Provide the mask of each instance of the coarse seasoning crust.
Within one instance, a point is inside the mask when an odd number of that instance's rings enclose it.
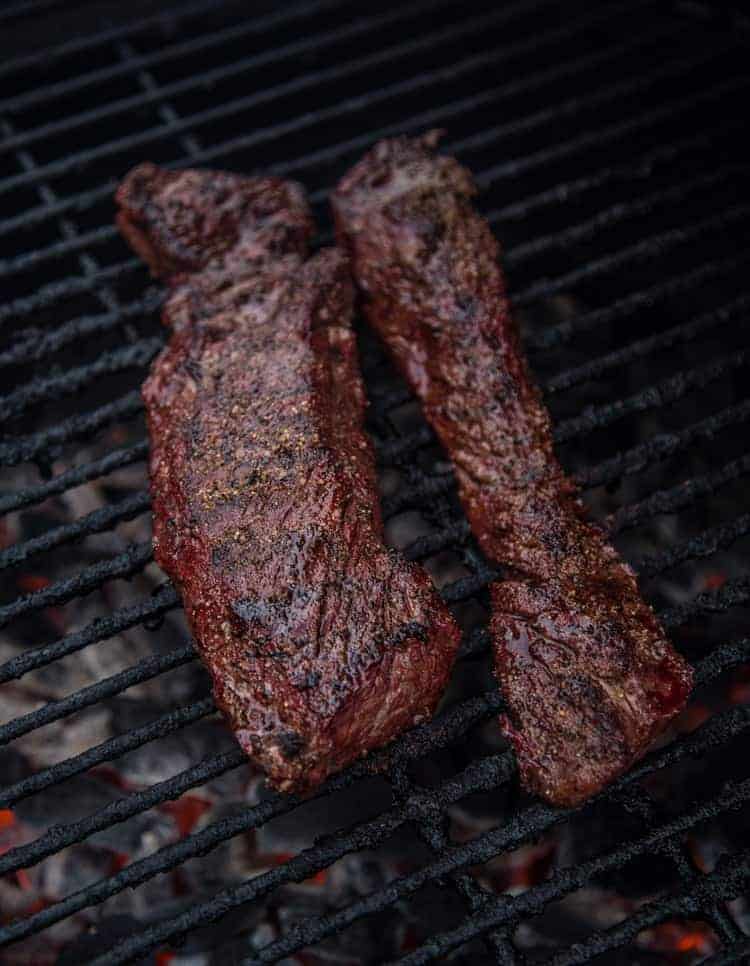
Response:
[[[243,747],[280,789],[307,792],[332,773],[431,714],[446,684],[458,642],[458,629],[424,572],[383,546],[373,453],[362,427],[365,401],[351,325],[352,293],[347,263],[341,252],[329,248],[306,260],[307,242],[314,228],[302,190],[288,182],[205,171],[169,172],[144,164],[128,175],[118,192],[120,229],[156,274],[167,278],[171,290],[162,317],[173,333],[143,386],[151,443],[150,467],[156,559],[180,590],[197,647],[212,676],[214,694]]]
[[[506,297],[497,241],[471,204],[476,191],[470,174],[453,159],[435,154],[439,133],[433,132],[419,139],[399,138],[379,143],[341,182],[332,200],[338,235],[349,250],[368,320],[378,331],[423,404],[424,412],[453,461],[463,506],[484,554],[503,567],[508,578],[491,585],[491,626],[496,672],[509,708],[501,723],[517,752],[523,786],[557,804],[575,805],[593,795],[637,760],[685,703],[692,683],[690,666],[674,651],[650,607],[641,599],[634,574],[586,517],[572,481],[566,478],[554,454],[549,415],[530,376]]]

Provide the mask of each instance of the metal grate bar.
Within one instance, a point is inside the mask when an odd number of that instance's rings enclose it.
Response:
[[[43,223],[50,219],[72,212],[82,213],[94,207],[96,203],[109,199],[115,192],[118,182],[112,179],[99,185],[95,188],[68,194],[52,202],[40,204],[26,209],[19,214],[0,220],[0,237],[22,230],[26,230]]]
[[[581,469],[574,474],[575,479],[581,487],[591,487],[639,472],[656,459],[662,459],[681,450],[702,437],[710,437],[722,429],[748,418],[750,402],[746,400],[736,406],[732,406],[676,432],[658,434],[635,446],[599,463]],[[376,444],[376,452],[380,462],[397,465],[410,456],[416,449],[435,444],[436,438],[430,429],[425,425],[412,432]],[[561,423],[552,429],[555,442],[561,442],[568,438],[558,430],[565,423]],[[443,484],[436,481],[435,487],[450,489],[450,482]],[[655,387],[642,391],[647,394],[653,391]]]
[[[588,282],[601,275],[620,270],[630,264],[657,258],[673,247],[696,241],[712,233],[726,228],[736,222],[746,219],[750,213],[750,204],[731,206],[720,213],[696,221],[688,227],[675,228],[654,234],[614,253],[589,261],[586,265],[553,278],[540,279],[513,296],[512,301],[516,307],[525,306],[540,299],[574,287],[582,282]]]
[[[455,543],[461,544],[468,540],[471,535],[471,530],[467,520],[462,518],[443,527],[439,531],[419,537],[404,548],[401,553],[407,560],[415,561],[440,551]]]
[[[710,495],[726,484],[745,475],[750,472],[750,453],[724,464],[719,470],[686,480],[669,489],[659,490],[641,501],[621,507],[607,518],[606,526],[609,533],[616,534],[639,525],[656,515],[673,513],[691,505],[703,496]]]
[[[668,120],[672,120],[700,105],[722,98],[745,88],[750,82],[747,77],[738,77],[667,103],[663,106],[618,123],[597,127],[592,131],[558,143],[553,147],[543,149],[498,164],[482,173],[479,184],[484,187],[498,180],[516,178],[537,168],[553,164],[591,148],[595,148],[612,141],[618,141],[637,132]]]
[[[107,580],[130,577],[141,571],[151,560],[153,555],[151,543],[130,544],[124,552],[112,558],[92,564],[71,577],[61,579],[41,589],[0,607],[0,628],[8,625],[11,621],[41,609],[66,602],[75,596],[82,596],[101,586]]]
[[[724,165],[707,174],[703,174],[626,202],[617,202],[588,219],[556,232],[539,236],[525,243],[519,244],[506,252],[504,260],[511,273],[514,267],[552,251],[566,250],[569,246],[593,239],[601,232],[620,224],[627,219],[651,215],[662,206],[673,205],[690,197],[694,192],[727,184],[742,168],[736,165]]]
[[[15,739],[121,693],[130,688],[183,665],[195,659],[196,654],[192,644],[186,644],[162,655],[155,655],[142,659],[139,664],[103,679],[62,699],[48,702],[40,708],[12,720],[0,727],[0,745],[4,745]]]
[[[702,872],[686,844],[676,839],[671,839],[661,851],[673,864],[681,885],[692,882],[702,878]],[[666,813],[664,807],[658,807],[645,789],[628,789],[621,801],[625,808],[640,817],[643,829],[647,830],[657,823],[660,816]],[[726,942],[734,941],[740,932],[737,925],[720,902],[710,901],[703,908],[703,913],[721,939]],[[708,679],[710,675],[703,674],[703,680]],[[736,654],[732,654],[730,661],[736,658]],[[701,672],[705,669],[701,661]],[[726,648],[719,648],[716,654]]]
[[[648,337],[636,341],[581,365],[559,372],[544,383],[544,388],[547,393],[553,393],[565,390],[599,376],[610,370],[640,359],[653,355],[658,351],[691,341],[721,325],[734,321],[736,315],[746,313],[750,308],[750,295],[745,294],[716,309],[705,313],[689,321],[681,323]]]
[[[118,43],[117,47],[121,60],[130,66],[135,72],[139,83],[147,98],[153,98],[154,103],[158,104],[158,114],[163,123],[170,126],[179,121],[179,116],[170,102],[166,100],[163,88],[160,88],[151,72],[136,66],[137,54],[129,41],[123,40]],[[188,155],[192,156],[200,150],[200,145],[196,137],[188,132],[179,138],[179,143]]]
[[[750,600],[750,577],[746,576],[729,580],[717,590],[704,592],[685,602],[663,611],[659,615],[662,624],[669,629],[686,623],[696,617],[714,613],[723,613],[732,607],[744,605]]]
[[[152,597],[137,604],[117,609],[105,618],[98,618],[80,630],[50,644],[24,652],[0,665],[0,684],[19,678],[30,671],[40,668],[93,644],[107,640],[127,628],[161,618],[167,612],[180,604],[179,596],[171,584],[163,585]]]
[[[561,117],[569,118],[577,116],[581,111],[601,107],[620,98],[645,93],[657,83],[699,67],[711,60],[717,50],[710,55],[705,50],[683,60],[679,59],[667,62],[661,62],[647,73],[625,80],[621,80],[601,88],[591,93],[575,96],[557,104],[502,124],[486,128],[478,133],[454,142],[451,148],[457,152],[472,151],[493,144],[506,135],[516,136],[534,130],[550,122],[559,121]],[[478,180],[479,184],[484,187],[496,180],[506,169],[505,165],[496,165],[483,172]],[[727,45],[725,50],[729,50],[731,45]],[[707,94],[705,89],[700,93]]]
[[[32,328],[25,329],[23,335],[8,349],[0,353],[0,368],[12,367],[23,363],[39,361],[80,339],[102,334],[117,328],[130,319],[149,315],[158,309],[164,301],[164,296],[160,293],[153,292],[113,311],[77,317],[49,331]]]
[[[575,178],[508,204],[496,211],[500,222],[523,221],[531,215],[559,205],[568,204],[587,192],[621,181],[626,182],[640,178],[648,178],[657,166],[672,163],[696,150],[715,150],[716,144],[721,137],[737,130],[740,125],[738,119],[713,126],[703,127],[698,134],[661,144],[631,161],[624,160],[620,163],[603,167],[593,174]],[[482,175],[478,179],[481,184]]]
[[[750,531],[750,514],[744,514],[730,523],[707,529],[697,536],[684,541],[659,553],[641,558],[634,566],[640,577],[652,577],[689,560],[701,559],[727,548]]]
[[[646,904],[624,922],[605,932],[594,934],[571,949],[552,956],[547,962],[552,966],[567,966],[587,962],[592,958],[623,946],[634,939],[638,933],[673,918],[686,917],[706,919],[704,909],[718,898],[725,901],[733,898],[744,889],[744,880],[750,872],[750,850],[746,850],[734,856],[722,858],[716,870],[689,883],[689,888],[680,890],[676,895],[663,897],[657,901]],[[713,958],[704,962],[713,963]],[[734,964],[739,960],[730,960]]]
[[[71,441],[92,435],[102,428],[120,420],[126,420],[140,413],[144,407],[139,390],[132,390],[110,403],[105,404],[89,412],[72,416],[41,432],[0,441],[0,465],[11,466],[45,457],[55,448]]]
[[[654,303],[688,292],[706,283],[727,277],[747,263],[745,256],[733,256],[702,264],[687,271],[613,302],[606,306],[574,317],[540,331],[527,333],[524,340],[528,348],[549,350],[566,343],[579,334],[609,323],[626,318],[653,307]]]
[[[443,586],[440,592],[444,600],[449,604],[459,603],[472,597],[498,579],[501,575],[498,569],[482,568],[476,572]]]
[[[154,740],[167,735],[199,720],[216,711],[212,699],[206,698],[167,713],[146,725],[106,741],[62,762],[39,771],[0,791],[0,808],[11,808],[19,801],[105,762],[109,762]]]
[[[597,406],[586,406],[580,414],[557,423],[554,429],[555,442],[563,443],[586,436],[595,430],[604,428],[627,416],[666,406],[679,400],[692,391],[704,388],[712,382],[746,365],[750,356],[750,350],[723,355],[703,365],[683,370],[625,398]]]
[[[147,789],[123,796],[91,815],[67,825],[53,827],[36,840],[8,851],[0,857],[0,874],[7,874],[23,868],[28,868],[69,846],[85,840],[96,833],[112,827],[148,810],[180,797],[185,792],[191,788],[200,786],[232,769],[248,764],[245,753],[238,747],[227,752],[212,756],[166,780],[152,785]]]
[[[402,510],[409,509],[427,503],[437,497],[446,495],[455,489],[455,479],[451,470],[437,475],[426,475],[422,472],[416,473],[416,481],[401,487],[394,496],[383,499],[381,506],[383,516],[386,520]]]
[[[0,421],[16,418],[34,406],[69,396],[89,387],[104,375],[109,375],[146,366],[164,346],[164,339],[159,336],[144,338],[127,346],[101,353],[94,362],[71,368],[59,375],[37,377],[5,396],[0,396]]]
[[[743,638],[739,640],[729,642],[718,647],[709,655],[701,660],[695,669],[694,678],[694,687],[699,687],[711,682],[730,669],[746,663],[750,655],[750,638]]]
[[[648,440],[597,464],[578,470],[574,477],[581,487],[591,487],[615,481],[621,477],[639,472],[654,461],[667,458],[685,449],[693,442],[701,438],[711,438],[721,430],[745,421],[750,415],[747,400],[736,405],[727,407],[718,413],[692,424],[677,432],[668,432],[657,434]]]
[[[26,149],[15,151],[15,157],[20,167],[26,175],[36,175],[39,168],[31,153]],[[94,289],[95,294],[105,309],[113,310],[117,305],[117,299],[113,291],[105,285],[97,285]],[[35,186],[38,195],[45,204],[54,203],[57,199],[55,192],[44,178],[35,179]],[[67,218],[58,218],[57,223],[58,229],[65,240],[75,239],[80,234],[75,224]],[[94,257],[88,254],[82,254],[77,258],[85,276],[89,276],[98,269],[98,265]],[[13,126],[6,118],[0,125],[6,137],[13,137],[15,133]]]
[[[434,855],[438,856],[448,848],[450,843],[446,828],[447,824],[447,817],[441,813],[433,815],[424,815],[415,823],[417,832],[422,842],[428,846]],[[492,898],[471,875],[465,872],[460,872],[451,875],[449,880],[455,893],[462,899],[472,914]],[[498,966],[512,966],[516,961],[515,951],[509,937],[499,929],[486,935],[484,939],[488,951]],[[410,796],[418,792],[418,788],[409,777],[405,763],[401,762],[389,775],[392,786],[400,804],[405,804]]]
[[[39,554],[91,535],[109,530],[120,523],[134,518],[150,508],[149,492],[141,491],[126,497],[117,503],[107,505],[91,512],[71,522],[48,530],[38,536],[10,546],[0,552],[0,570],[16,567]]]
[[[581,469],[574,474],[575,481],[583,488],[589,488],[616,481],[620,478],[638,473],[654,462],[665,459],[683,451],[699,439],[711,438],[724,429],[745,422],[750,416],[750,399],[728,407],[719,412],[675,432],[660,433],[637,445],[597,464]]]
[[[103,308],[111,311],[117,307],[118,300],[113,290],[106,285],[96,285],[93,290]],[[22,170],[29,174],[35,172],[39,169],[29,150],[20,150],[15,152],[15,156]],[[75,239],[80,234],[75,224],[67,218],[59,218],[56,226],[65,240]],[[36,182],[36,191],[44,203],[56,202],[57,196],[46,180],[42,179]],[[78,260],[84,275],[89,276],[99,268],[98,264],[92,255],[86,254],[79,254]],[[5,135],[10,137],[14,136],[14,130],[9,121],[3,120],[1,125]],[[3,408],[0,404],[0,414]]]
[[[41,484],[0,496],[0,515],[30,506],[65,492],[93,479],[105,476],[110,473],[144,459],[148,454],[148,442],[144,440],[126,449],[116,449],[100,459],[86,463],[64,472]]]
[[[117,236],[117,229],[110,225],[104,225],[83,233],[78,233],[52,243],[45,247],[41,247],[14,257],[0,260],[0,278],[11,277],[16,274],[36,268],[48,261],[57,259],[81,249],[85,250],[98,243],[108,241]]]
[[[736,922],[726,908],[726,903],[709,896],[705,896],[705,903],[702,908],[702,915],[713,929],[720,940],[726,943],[734,941],[738,936],[743,935]],[[689,882],[692,876],[698,881],[703,876],[702,870],[696,864],[691,852],[683,842],[680,846],[674,843],[669,850],[669,854],[674,853],[673,857],[682,882]]]
[[[87,275],[70,276],[41,286],[30,296],[21,297],[0,306],[0,324],[9,319],[22,318],[49,307],[59,300],[90,292],[99,284],[106,281],[116,281],[130,272],[137,271],[144,273],[143,264],[140,259],[134,257],[94,271]]]

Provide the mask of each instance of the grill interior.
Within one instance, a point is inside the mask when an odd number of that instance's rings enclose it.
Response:
[[[330,0],[248,11],[242,4],[197,2],[94,25],[94,10],[43,0],[6,6],[7,32],[0,101],[0,372],[0,464],[0,681],[4,724],[0,725],[0,959],[10,963],[422,963],[446,958],[458,963],[735,963],[750,955],[750,816],[748,570],[748,285],[747,46],[741,23],[700,4],[618,3],[563,5],[527,0],[498,5],[409,0],[372,9]],[[518,793],[514,762],[493,721],[503,704],[488,669],[485,589],[496,573],[472,543],[447,462],[371,333],[359,333],[389,541],[429,568],[465,629],[462,657],[438,718],[402,737],[390,751],[338,775],[308,803],[266,791],[218,719],[182,619],[177,594],[152,562],[140,381],[165,339],[157,318],[161,295],[113,228],[112,189],[128,168],[141,160],[267,171],[301,179],[310,191],[325,243],[331,239],[325,195],[340,175],[379,136],[446,126],[445,148],[476,171],[483,207],[504,246],[509,283],[530,358],[555,420],[558,451],[596,517],[641,576],[644,592],[697,672],[693,702],[661,745],[605,794],[581,810],[558,811]]]

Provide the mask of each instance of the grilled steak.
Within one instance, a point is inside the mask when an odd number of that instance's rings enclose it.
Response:
[[[306,260],[306,245],[314,227],[300,188],[275,179],[252,179],[208,171],[169,172],[144,164],[129,174],[117,193],[122,234],[171,288],[162,318],[173,332],[143,388],[150,434],[155,556],[180,590],[197,648],[212,675],[214,694],[243,747],[281,790],[308,791],[330,774],[432,713],[445,686],[458,642],[458,629],[425,573],[383,546],[372,449],[362,427],[365,402],[351,326],[352,294],[347,260],[333,248]]]
[[[506,579],[491,585],[491,628],[496,672],[510,710],[500,723],[516,749],[523,786],[556,804],[573,805],[593,795],[637,759],[685,702],[692,682],[690,668],[671,646],[651,609],[641,598],[634,575],[596,527],[585,520],[583,506],[554,456],[549,416],[532,381],[509,309],[497,245],[486,222],[471,208],[475,189],[471,175],[454,160],[435,155],[436,133],[417,140],[399,139],[380,143],[341,181],[333,201],[338,234],[349,247],[367,318],[382,336],[423,405],[425,414],[452,459],[465,512],[485,554],[504,568]]]

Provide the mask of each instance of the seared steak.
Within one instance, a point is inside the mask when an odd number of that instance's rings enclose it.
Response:
[[[416,140],[402,138],[380,143],[344,178],[332,199],[338,234],[351,253],[355,278],[363,294],[365,312],[421,400],[425,414],[453,461],[463,506],[484,554],[505,568],[506,579],[493,584],[491,625],[496,673],[510,709],[501,724],[516,749],[524,787],[556,804],[581,803],[630,766],[683,706],[691,686],[691,669],[671,646],[650,607],[641,598],[634,575],[595,526],[586,521],[583,507],[554,454],[549,416],[532,381],[509,309],[497,244],[486,222],[471,207],[475,189],[471,175],[454,160],[435,155],[435,133]]]
[[[156,559],[180,590],[197,647],[212,676],[214,695],[246,752],[262,766],[278,789],[308,791],[330,774],[431,714],[446,684],[458,642],[458,629],[425,573],[383,546],[372,448],[362,428],[365,400],[351,327],[352,295],[347,260],[333,248],[306,260],[307,241],[314,228],[303,193],[295,184],[207,171],[166,172],[144,164],[131,172],[117,192],[121,232],[171,289],[162,317],[173,332],[143,388],[151,442],[150,467]]]

